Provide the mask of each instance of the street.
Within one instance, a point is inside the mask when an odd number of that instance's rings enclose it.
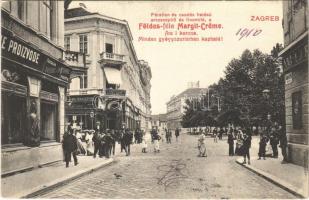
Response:
[[[134,144],[131,150],[131,156],[126,157],[124,153],[117,156],[115,164],[106,167],[82,177],[68,184],[44,194],[37,198],[225,198],[274,198],[278,199],[295,198],[295,196],[265,180],[252,172],[239,165],[235,161],[236,157],[228,157],[228,145],[225,138],[217,143],[214,143],[212,138],[208,137],[206,141],[208,157],[197,157],[197,136],[193,136],[182,133],[177,143],[173,134],[172,144],[160,143],[161,153],[153,153],[153,144],[149,144],[147,149],[148,153],[141,153],[141,146]]]

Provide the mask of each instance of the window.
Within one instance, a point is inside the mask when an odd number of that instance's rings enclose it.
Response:
[[[41,141],[48,140],[56,140],[56,117],[56,113],[57,104],[48,103],[44,102],[41,102],[41,128],[40,139]]]
[[[2,93],[1,110],[1,144],[11,144],[22,143],[24,138],[24,132],[26,129],[26,98],[15,95],[9,95]]]
[[[105,43],[105,51],[108,53],[113,53],[113,45],[109,43]]]
[[[20,0],[18,1],[17,2],[17,10],[18,18],[22,20],[24,20],[25,5],[25,2]]]
[[[49,0],[42,0],[44,1],[39,1],[40,11],[40,19],[39,17],[40,25],[40,31],[44,34],[49,38],[51,38],[51,24],[52,8],[51,1]]]
[[[69,36],[65,36],[64,41],[64,46],[65,50],[68,50],[69,52],[70,48],[70,37]]]
[[[80,52],[83,53],[87,54],[88,52],[88,42],[87,35],[80,35],[79,38],[79,42]]]
[[[88,73],[84,74],[80,77],[80,87],[81,89],[86,88],[87,88],[87,74]]]

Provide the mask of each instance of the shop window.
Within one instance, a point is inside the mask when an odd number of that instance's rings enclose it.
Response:
[[[88,52],[88,40],[87,35],[80,35],[79,38],[79,48],[81,53],[83,53],[87,54]]]
[[[2,93],[1,100],[1,144],[11,144],[22,143],[23,141],[26,128],[26,98],[11,94]]]
[[[56,117],[57,113],[56,108],[57,108],[57,104],[54,104],[45,102],[41,102],[41,133],[40,137],[41,141],[52,140],[56,140]]]

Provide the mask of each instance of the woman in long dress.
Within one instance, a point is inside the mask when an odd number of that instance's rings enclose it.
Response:
[[[78,146],[77,152],[78,154],[82,154],[85,155],[86,153],[86,151],[82,143],[81,138],[82,140],[82,135],[79,130],[76,130],[75,137],[76,135],[77,143],[77,148]]]
[[[93,136],[93,132],[91,131],[85,131],[86,137],[85,135],[86,146],[86,150],[87,156],[89,156],[93,155],[94,151],[93,140],[92,141]]]
[[[207,157],[206,151],[206,147],[205,140],[206,138],[204,134],[202,133],[198,139],[198,143],[199,155],[197,156],[202,157]]]

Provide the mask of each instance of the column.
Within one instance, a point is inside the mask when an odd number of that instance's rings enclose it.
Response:
[[[59,93],[58,110],[58,120],[59,120],[58,124],[59,124],[57,128],[59,131],[59,135],[57,137],[59,142],[61,142],[63,135],[65,131],[65,88],[60,86],[58,86]]]

